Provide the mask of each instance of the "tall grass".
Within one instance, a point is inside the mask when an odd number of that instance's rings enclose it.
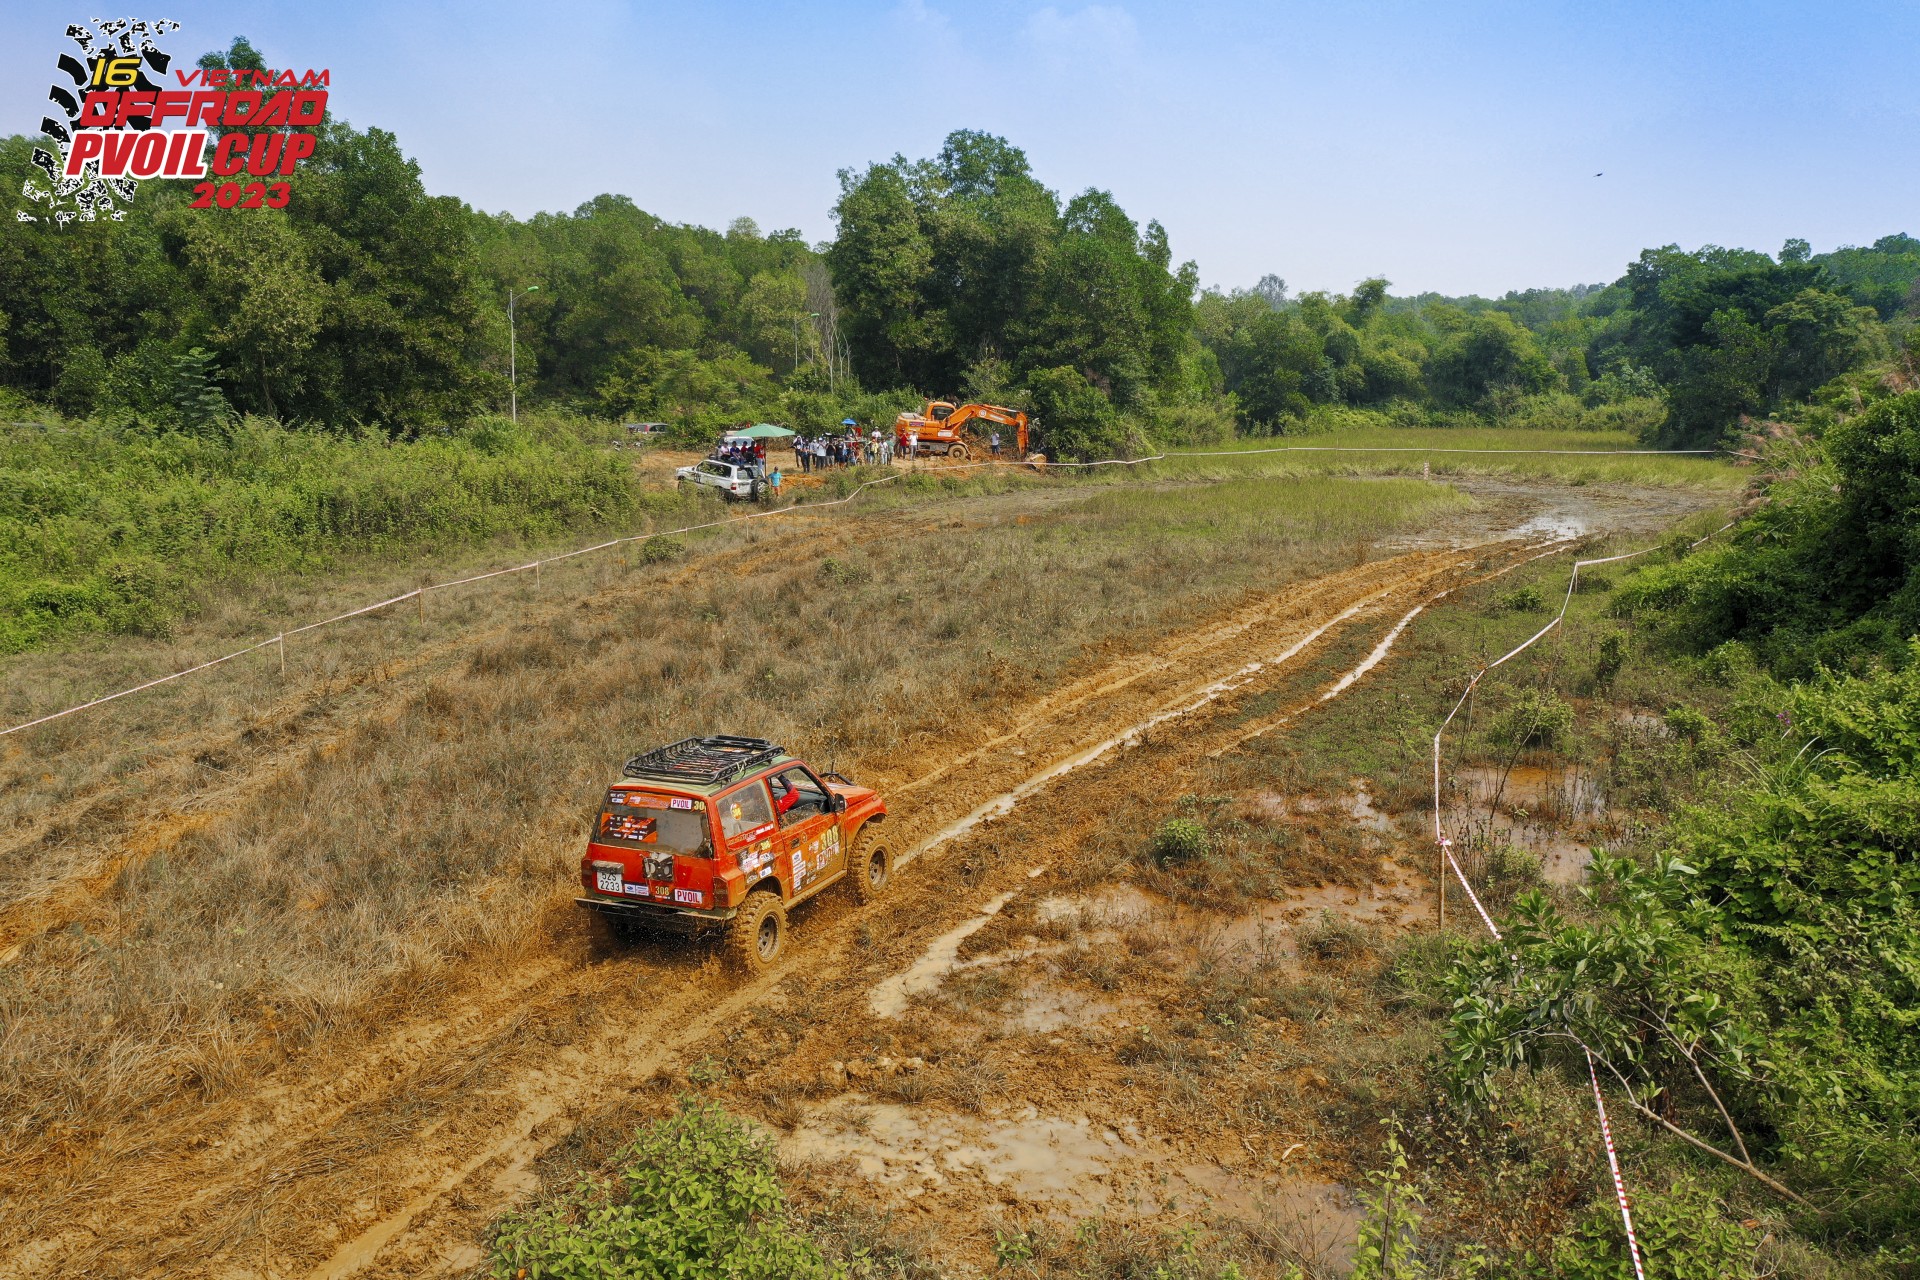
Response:
[[[624,460],[562,432],[537,434],[492,421],[459,436],[406,442],[288,430],[251,419],[221,438],[130,434],[86,424],[53,431],[17,426],[0,433],[0,652],[19,651],[66,632],[98,631],[166,634],[191,606],[194,591],[206,583],[328,568],[350,555],[399,555],[504,537],[528,539],[630,519],[645,506],[677,503],[671,495],[643,496]]]

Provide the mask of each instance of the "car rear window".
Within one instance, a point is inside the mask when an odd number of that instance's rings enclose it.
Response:
[[[595,822],[593,841],[614,847],[699,856],[708,852],[708,817],[704,801],[647,792],[610,789]]]
[[[757,781],[737,791],[721,797],[718,802],[720,810],[723,832],[730,841],[772,824],[773,816],[765,785]]]

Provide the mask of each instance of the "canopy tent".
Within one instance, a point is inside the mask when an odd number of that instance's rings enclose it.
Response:
[[[729,438],[769,439],[790,437],[796,434],[793,430],[767,423],[759,423],[750,427],[728,433]]]

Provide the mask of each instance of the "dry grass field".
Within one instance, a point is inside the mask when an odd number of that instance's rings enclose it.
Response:
[[[0,1276],[459,1274],[478,1266],[487,1223],[694,1086],[788,1133],[796,1158],[849,1153],[835,1107],[848,1062],[915,1057],[933,1066],[889,1080],[874,1100],[974,1117],[1124,1108],[1139,1134],[1128,1178],[1219,1200],[1234,1177],[1283,1179],[1275,1117],[1304,1117],[1312,1068],[1275,1067],[1270,1097],[1243,1076],[1223,1095],[1212,1072],[1229,1052],[1300,1053],[1292,1034],[1351,1034],[1365,1004],[1334,1010],[1340,978],[1414,907],[1419,867],[1379,870],[1380,843],[1340,815],[1268,806],[1244,743],[1286,734],[1317,702],[1407,608],[1515,566],[1555,527],[1651,535],[1724,497],[1726,480],[1633,487],[1609,480],[1264,474],[1212,481],[1199,469],[1120,481],[919,482],[912,490],[473,589],[325,631],[217,672],[0,741]],[[726,977],[699,946],[612,943],[571,907],[574,868],[594,792],[633,750],[692,732],[765,734],[888,794],[901,848],[919,846],[995,796],[1021,794],[1014,813],[933,844],[877,909],[827,901],[798,914],[795,956],[757,985]],[[19,713],[220,649],[270,619],[312,616],[394,584],[379,571],[219,600],[169,642],[104,642],[8,659],[3,703]],[[873,1013],[870,990],[999,894],[1011,894],[958,958],[1035,946],[1067,1012],[1019,1021],[1031,972],[978,964],[905,1024]],[[1181,796],[1230,796],[1248,835],[1208,877],[1170,877],[1131,859]],[[1230,1021],[1246,1044],[1126,1041],[1119,1024],[1151,1009]],[[956,1265],[992,1262],[984,1183],[939,1202]],[[1066,1090],[1018,1062],[1074,1026],[1094,1036],[1053,1052],[1095,1055]],[[1025,780],[1146,725],[1138,740],[1041,789]],[[1350,1149],[1320,1141],[1308,1181],[1330,1187],[1352,1171]],[[1008,1218],[1044,1246],[1048,1219],[1032,1196]],[[884,1177],[858,1213],[886,1215],[909,1205]],[[1178,1102],[1258,1119],[1197,1129]],[[1227,940],[1202,936],[1251,910],[1269,926]],[[829,1160],[800,1184],[845,1195]],[[1393,1036],[1381,1036],[1377,1072],[1397,1070]],[[408,571],[451,577],[475,556]],[[1262,850],[1302,848],[1279,872]]]

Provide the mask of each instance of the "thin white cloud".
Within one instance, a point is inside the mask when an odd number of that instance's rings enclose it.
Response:
[[[1025,34],[1028,41],[1043,56],[1063,61],[1111,64],[1131,61],[1139,50],[1139,31],[1132,15],[1118,6],[1091,4],[1070,12],[1050,5],[1035,12],[1026,23]]]

